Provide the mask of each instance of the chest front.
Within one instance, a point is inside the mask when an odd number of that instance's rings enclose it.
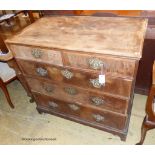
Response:
[[[36,102],[38,111],[45,112],[87,125],[93,127],[115,134],[121,137],[122,141],[126,139],[133,99],[135,80],[138,66],[138,62],[141,57],[141,54],[146,26],[147,23],[145,19],[112,18],[100,17],[75,17],[47,17],[39,20],[24,30],[18,35],[7,41],[7,45],[12,52],[16,60],[28,86]]]

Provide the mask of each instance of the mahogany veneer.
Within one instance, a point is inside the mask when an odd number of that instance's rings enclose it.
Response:
[[[122,140],[126,140],[134,93],[134,88],[138,64],[141,55],[146,28],[147,24],[147,20],[143,19],[119,18],[108,17],[70,16],[67,17],[63,16],[55,16],[53,17],[45,17],[40,19],[36,22],[24,29],[21,33],[6,41],[8,48],[12,51],[21,72],[29,88],[31,93],[37,104],[37,109],[40,113],[45,112],[81,123],[90,126],[115,134],[121,137]],[[105,74],[105,84],[102,85],[99,81],[99,74]]]

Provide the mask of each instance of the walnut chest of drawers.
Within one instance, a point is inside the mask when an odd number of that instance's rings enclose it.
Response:
[[[134,93],[134,86],[139,59],[141,58],[144,38],[147,22],[145,19],[139,19],[104,17],[68,16],[55,16],[53,17],[45,17],[40,19],[31,25],[24,29],[21,33],[6,41],[8,48],[11,50],[18,65],[29,90],[37,105],[37,109],[40,113],[45,112],[87,125],[96,128],[112,133],[121,137],[121,140],[125,140],[127,135],[133,99]],[[101,74],[105,75],[105,84],[100,83],[99,78],[100,73]]]

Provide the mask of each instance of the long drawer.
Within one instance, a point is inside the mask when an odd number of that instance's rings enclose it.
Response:
[[[85,90],[71,85],[54,83],[55,82],[50,81],[48,82],[40,79],[30,78],[27,77],[26,80],[31,90],[31,91],[36,92],[50,96],[54,98],[60,99],[65,101],[68,102],[72,102],[92,107],[96,109],[104,109],[110,111],[115,112],[126,115],[128,106],[128,100],[125,100],[113,97],[106,95],[96,93],[88,91]]]
[[[62,67],[55,67],[55,66],[43,63],[39,63],[31,61],[29,61],[18,59],[18,65],[19,63],[21,67],[24,74],[38,77],[42,77],[44,79],[49,79],[63,83],[72,84],[76,86],[82,87],[88,89],[94,90],[101,93],[107,93],[116,95],[128,98],[130,97],[132,82],[133,81],[129,79],[125,79],[117,77],[112,77],[108,75],[106,75],[106,80],[105,85],[102,85],[99,83],[98,74],[88,72],[84,72],[80,70],[71,69],[67,69]]]
[[[94,125],[97,124],[108,126],[116,129],[120,130],[124,129],[126,121],[126,117],[118,114],[110,113],[111,112],[97,110],[90,108],[84,106],[73,102],[68,103],[60,100],[45,96],[38,94],[35,93],[34,96],[39,107],[48,108],[48,111],[55,111],[61,113],[63,113],[69,116],[76,117],[80,119],[84,119],[85,121],[89,121],[94,123]]]

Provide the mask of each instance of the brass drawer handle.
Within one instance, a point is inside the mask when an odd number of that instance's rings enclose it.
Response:
[[[102,85],[103,84],[99,83],[99,79],[97,78],[95,79],[90,79],[90,83],[96,88],[101,88]]]
[[[34,48],[36,49],[32,49],[31,53],[34,58],[41,58],[43,54],[43,53],[40,49]]]
[[[104,120],[105,118],[99,114],[94,114],[92,115],[96,122],[100,122]]]
[[[76,95],[78,93],[77,89],[70,87],[66,87],[65,86],[64,91],[70,95]]]
[[[54,88],[55,87],[44,85],[43,86],[44,90],[49,93],[53,92]]]
[[[70,79],[72,78],[74,74],[68,70],[66,69],[64,70],[62,70],[61,73],[65,78]]]
[[[49,101],[48,103],[50,107],[54,108],[58,108],[58,104],[52,101]]]
[[[67,106],[71,107],[69,108],[75,111],[79,110],[80,108],[80,107],[74,104],[70,104]]]
[[[105,103],[105,102],[102,98],[98,97],[91,97],[92,104],[96,106],[99,106]]]
[[[44,77],[47,76],[48,73],[47,70],[41,67],[40,67],[36,69],[36,71],[38,74],[39,75]]]
[[[105,63],[97,58],[90,58],[88,61],[90,68],[97,70],[102,68],[100,67],[103,66],[105,67],[106,66]]]

